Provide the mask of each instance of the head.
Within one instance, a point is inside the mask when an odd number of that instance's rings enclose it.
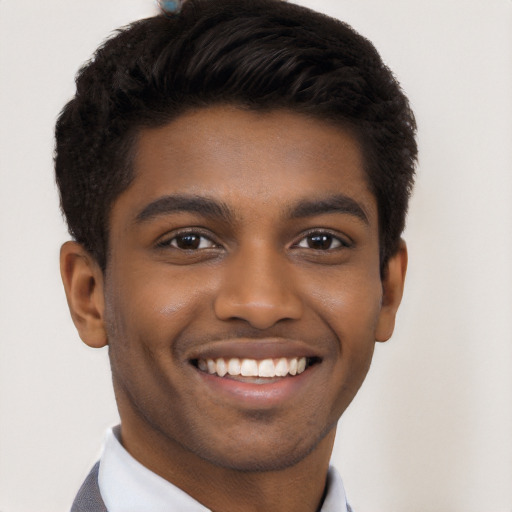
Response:
[[[63,277],[73,317],[83,339],[91,346],[108,345],[125,442],[149,466],[158,468],[159,453],[172,447],[216,466],[241,471],[277,470],[296,464],[321,448],[328,457],[338,419],[355,395],[369,368],[375,340],[385,341],[391,334],[403,284],[407,256],[401,240],[416,155],[414,120],[405,95],[371,44],[342,22],[279,0],[189,0],[179,14],[152,18],[135,23],[105,43],[78,75],[76,97],[66,106],[57,123],[56,171],[64,212],[76,243],[62,250]],[[225,377],[225,365],[233,365],[234,379]],[[270,365],[272,376],[253,374]],[[246,360],[244,372],[235,365]]]
[[[163,15],[136,22],[106,42],[78,74],[76,95],[64,108],[56,127],[56,174],[61,196],[61,203],[72,237],[85,247],[104,270],[108,262],[109,238],[109,215],[114,201],[130,184],[134,177],[133,158],[138,134],[145,128],[162,126],[189,110],[224,104],[255,111],[286,109],[342,127],[352,133],[361,146],[368,184],[377,200],[379,212],[379,234],[381,269],[397,249],[404,226],[416,159],[415,122],[406,97],[371,43],[344,23],[308,9],[276,0],[241,1],[237,0],[190,0],[178,15]]]

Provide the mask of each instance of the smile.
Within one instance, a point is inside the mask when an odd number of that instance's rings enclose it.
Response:
[[[302,357],[294,357],[290,358],[282,357],[280,358],[267,358],[262,360],[243,358],[220,358],[212,359],[210,358],[197,360],[197,367],[202,371],[212,375],[216,375],[220,377],[230,376],[231,377],[250,377],[271,378],[301,375],[311,363],[310,358]]]
[[[191,351],[188,355],[188,363],[193,368],[201,386],[201,392],[208,396],[217,403],[221,402],[240,411],[247,410],[267,411],[279,407],[287,407],[292,403],[303,401],[304,393],[316,387],[323,374],[319,370],[325,356],[304,342],[295,340],[272,338],[257,340],[245,338],[232,338],[207,344],[202,344],[197,351]]]

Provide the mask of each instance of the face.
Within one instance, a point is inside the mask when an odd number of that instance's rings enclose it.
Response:
[[[361,153],[355,140],[341,129],[285,111],[258,113],[227,107],[215,107],[187,113],[164,127],[143,131],[137,145],[134,182],[113,205],[110,228],[110,250],[104,288],[106,326],[114,383],[124,429],[134,438],[152,433],[217,466],[245,470],[279,469],[303,460],[327,436],[333,436],[337,420],[353,398],[367,373],[383,316],[383,284],[380,277],[377,206],[366,182]]]

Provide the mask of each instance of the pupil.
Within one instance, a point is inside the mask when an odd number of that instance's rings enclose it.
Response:
[[[196,249],[199,247],[200,241],[200,237],[192,234],[193,235],[184,235],[177,238],[177,244],[180,249]]]
[[[328,235],[314,235],[309,237],[308,244],[310,248],[315,249],[320,249],[324,250],[329,249],[332,243],[332,236]]]

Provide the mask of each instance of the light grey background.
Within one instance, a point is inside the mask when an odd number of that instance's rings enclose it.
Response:
[[[421,157],[417,185],[411,207],[406,237],[411,252],[408,282],[395,336],[386,344],[378,345],[372,370],[362,390],[341,421],[333,459],[343,475],[349,499],[358,512],[512,512],[512,2],[508,0],[302,0],[307,5],[347,21],[374,42],[407,91],[418,118]],[[60,216],[52,172],[53,127],[57,114],[74,89],[72,80],[79,66],[115,27],[156,12],[152,0],[108,0],[24,2],[17,0],[0,0],[0,512],[53,512],[67,510],[80,483],[98,456],[105,428],[117,422],[106,351],[89,349],[80,342],[69,317],[58,271],[58,250],[67,235]]]

